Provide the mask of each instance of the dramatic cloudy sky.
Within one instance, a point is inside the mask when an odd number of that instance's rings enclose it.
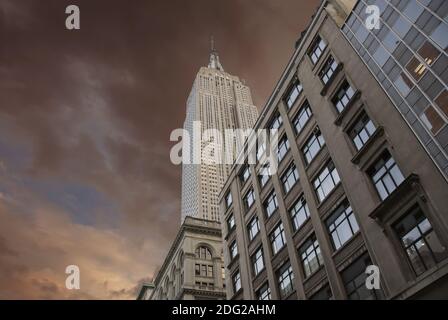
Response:
[[[318,0],[189,0],[132,0],[0,0],[0,299],[73,298],[134,298],[138,283],[150,278],[161,264],[180,223],[180,168],[171,164],[169,158],[171,130],[182,127],[185,114],[185,102],[198,68],[208,62],[209,36],[214,35],[224,69],[243,78],[250,87],[256,104],[260,107],[266,100],[291,55],[295,41],[308,22],[317,5]],[[81,11],[81,31],[65,30],[65,7],[70,4],[78,4]],[[81,291],[68,291],[65,287],[65,267],[72,263],[81,268]]]

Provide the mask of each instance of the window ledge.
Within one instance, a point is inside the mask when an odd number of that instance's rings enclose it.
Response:
[[[417,174],[410,174],[398,187],[369,214],[369,217],[378,221],[383,222],[387,219],[386,215],[392,214],[395,209],[400,206],[401,203],[406,202],[410,196],[415,195],[419,195],[424,201],[426,197],[424,195],[420,185],[419,178]]]
[[[339,72],[340,71],[343,69],[343,63],[339,63],[335,70],[328,81],[327,82],[323,87],[320,93],[321,96],[325,96],[327,93],[329,88],[334,81],[334,80]]]
[[[360,97],[361,95],[361,91],[359,90],[357,90],[350,101],[348,103],[342,112],[340,112],[334,122],[335,125],[340,126],[342,122],[342,120],[351,108]]]
[[[354,156],[351,161],[351,162],[355,164],[359,164],[360,163],[360,159],[365,155],[367,151],[377,138],[381,137],[384,133],[384,128],[380,125],[369,139],[363,146]]]

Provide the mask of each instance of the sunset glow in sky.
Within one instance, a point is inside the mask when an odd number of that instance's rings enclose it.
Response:
[[[221,1],[199,0],[191,1],[45,0],[0,0],[0,299],[134,299],[139,282],[150,279],[162,262],[180,224],[180,167],[171,164],[169,154],[172,144],[169,140],[170,131],[183,126],[186,100],[197,70],[208,62],[209,38],[213,35],[223,66],[229,73],[239,76],[251,89],[255,104],[261,108],[274,87],[294,48],[294,43],[309,21],[318,4],[318,0],[231,0]],[[81,11],[81,31],[70,31],[65,28],[65,8],[70,4],[77,4]],[[81,289],[70,291],[65,288],[65,267],[72,264],[79,265],[81,272]]]

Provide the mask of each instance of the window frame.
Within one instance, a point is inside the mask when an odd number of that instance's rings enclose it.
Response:
[[[334,250],[337,251],[344,247],[360,230],[354,211],[349,202],[348,199],[344,199],[338,206],[325,220],[325,224]],[[346,220],[351,234],[352,235],[343,242],[342,243],[340,235],[338,232],[344,223]],[[336,234],[339,244],[336,243],[334,234]],[[351,224],[354,222],[355,226]],[[343,216],[342,220],[339,219]]]
[[[385,201],[403,182],[405,178],[398,164],[395,159],[390,152],[386,149],[378,156],[374,162],[367,171],[367,175],[368,175],[381,201]],[[389,191],[384,180],[385,177],[391,180],[393,184],[393,190]],[[390,173],[394,170],[397,174],[399,173],[401,175],[396,177],[400,178],[396,181],[394,176]],[[394,162],[389,167],[385,167],[391,159]],[[379,178],[375,178],[384,168],[384,172]],[[377,183],[381,182],[382,187],[381,191],[379,188]],[[383,164],[378,168],[379,162],[383,162]],[[387,193],[386,195],[382,194],[382,190]],[[386,161],[386,157],[388,157]]]
[[[296,136],[300,134],[313,116],[313,111],[312,113],[311,107],[307,99],[305,101],[299,109],[299,110],[292,120],[292,125],[293,125]],[[307,117],[304,122],[300,121],[305,113]],[[297,128],[300,123],[300,129]]]
[[[305,278],[306,279],[310,277],[320,270],[324,265],[323,256],[321,251],[320,246],[315,234],[313,234],[305,240],[303,244],[299,247],[298,251],[303,271]],[[310,258],[313,254],[317,262],[317,268],[313,269],[311,262],[314,261]],[[311,252],[308,251],[311,247]]]
[[[312,162],[325,146],[326,142],[319,127],[316,127],[312,132],[303,145],[301,149],[301,152],[304,158],[305,162],[306,165],[310,165]],[[315,149],[315,143],[316,143],[317,141],[318,148],[316,151]],[[312,150],[315,150],[313,153]]]
[[[319,35],[317,35],[314,39],[307,52],[307,56],[309,57],[312,64],[314,67],[319,62],[323,55],[323,54],[328,46],[328,43]],[[323,46],[320,45],[323,44]]]
[[[294,232],[298,231],[310,218],[310,213],[308,205],[304,195],[301,195],[294,203],[292,207],[290,208],[289,213],[291,219],[292,225]],[[300,214],[305,213],[305,219],[303,219],[301,224],[295,222]],[[300,206],[297,210],[297,207],[300,203]]]
[[[280,221],[272,230],[269,234],[269,239],[271,246],[272,255],[274,256],[278,254],[286,245],[286,236],[284,228],[283,223]],[[282,243],[281,246],[277,246],[278,242],[276,240],[280,238]]]
[[[287,194],[295,187],[298,182],[300,178],[300,176],[297,168],[293,161],[283,173],[280,178],[280,179],[284,193]],[[290,178],[292,177],[292,183],[290,179]]]
[[[351,83],[345,78],[338,87],[336,91],[334,93],[331,99],[331,101],[336,110],[338,114],[339,115],[343,113],[351,103],[356,95],[357,91]],[[347,92],[351,89],[352,94],[348,96]],[[344,97],[346,100],[346,102],[343,102]],[[340,103],[341,107],[338,107]]]
[[[312,180],[313,187],[319,203],[323,203],[331,195],[341,182],[340,176],[334,163],[331,159],[325,165]],[[329,176],[333,185],[331,189],[327,192],[323,192],[326,190],[322,187],[326,182]],[[319,191],[321,187],[322,189],[323,198],[321,198]],[[322,180],[323,174],[327,169],[328,173]],[[335,180],[334,173],[338,178],[336,183]],[[316,181],[319,181],[319,183],[316,187]],[[328,168],[333,167],[331,170]]]

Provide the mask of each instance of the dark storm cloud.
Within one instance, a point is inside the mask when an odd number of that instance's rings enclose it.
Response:
[[[0,297],[31,298],[125,298],[134,295],[137,282],[152,275],[163,259],[180,222],[180,169],[169,162],[169,134],[173,129],[182,127],[185,114],[185,103],[197,70],[208,62],[209,38],[213,34],[225,70],[246,80],[251,89],[256,105],[261,107],[273,88],[293,49],[293,45],[317,5],[317,1],[269,0],[190,1],[32,0],[0,0],[0,211],[1,225],[0,252]],[[90,280],[80,293],[67,293],[64,287],[64,267],[77,262]],[[81,31],[65,30],[65,6],[76,3],[81,9]],[[86,200],[85,192],[100,195],[102,201]]]

